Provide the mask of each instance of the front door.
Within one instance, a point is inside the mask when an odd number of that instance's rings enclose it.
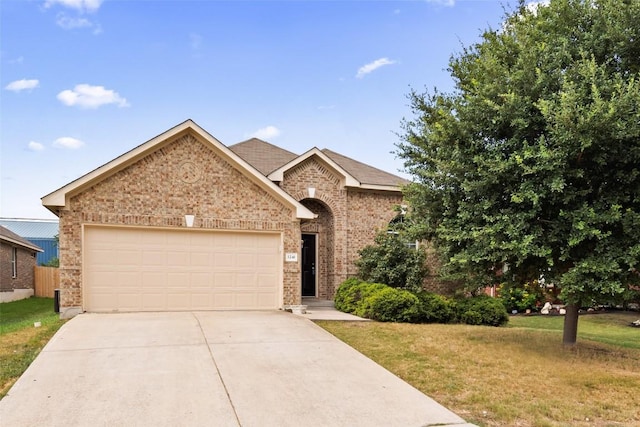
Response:
[[[316,297],[316,234],[302,234],[302,297]]]

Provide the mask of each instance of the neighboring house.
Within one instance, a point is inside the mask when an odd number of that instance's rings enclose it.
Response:
[[[34,295],[34,268],[36,265],[36,254],[43,251],[42,249],[25,239],[0,225],[0,302],[7,302],[27,298]]]
[[[356,272],[354,264],[362,247],[373,242],[376,231],[385,230],[396,215],[394,208],[402,202],[401,185],[407,183],[403,179],[328,150],[311,149],[300,156],[257,139],[253,139],[227,147],[193,122],[188,120],[44,197],[42,203],[60,218],[60,241],[61,308],[68,317],[79,312],[241,309],[277,309],[300,304],[303,296],[332,300],[336,288],[342,281]]]
[[[48,263],[53,259],[58,257],[58,250],[57,237],[59,228],[58,224],[58,220],[42,219],[3,218],[2,218],[0,218],[0,225],[3,226],[41,248],[43,251],[38,253],[36,261],[38,265],[43,265]]]

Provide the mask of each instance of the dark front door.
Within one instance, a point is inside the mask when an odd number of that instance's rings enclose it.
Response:
[[[302,297],[316,297],[316,234],[302,234]]]

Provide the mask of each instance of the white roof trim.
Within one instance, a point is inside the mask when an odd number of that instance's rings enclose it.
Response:
[[[389,191],[396,192],[402,192],[402,188],[399,186],[380,185],[376,184],[361,184],[360,188],[364,189],[373,190]]]
[[[268,178],[273,181],[283,181],[284,176],[284,172],[296,166],[313,156],[317,156],[345,178],[345,185],[349,187],[363,187],[361,183],[344,169],[316,147],[313,147],[312,149],[292,160],[279,168],[268,175]]]
[[[0,234],[0,239],[18,246],[36,251],[37,252],[44,252],[44,250],[37,246],[30,243],[29,244],[19,241],[7,236],[1,235]]]
[[[210,134],[190,119],[189,119],[122,155],[51,193],[41,198],[42,204],[55,214],[58,208],[64,208],[67,204],[70,196],[80,191],[85,187],[117,172],[152,152],[156,146],[160,145],[169,139],[187,130],[191,130],[218,149],[230,160],[241,168],[245,170],[265,187],[296,208],[296,217],[300,219],[314,219],[316,215],[263,175]]]

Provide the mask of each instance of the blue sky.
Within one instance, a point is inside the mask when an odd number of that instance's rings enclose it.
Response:
[[[330,1],[4,0],[0,3],[0,134],[1,148],[0,217],[54,218],[41,204],[40,198],[153,137],[190,118],[227,146],[256,136],[301,155],[311,147],[327,148],[401,176],[402,161],[393,155],[402,117],[411,117],[406,94],[412,89],[452,90],[452,81],[446,69],[450,55],[479,40],[482,29],[499,27],[506,9],[516,4],[515,0]]]

